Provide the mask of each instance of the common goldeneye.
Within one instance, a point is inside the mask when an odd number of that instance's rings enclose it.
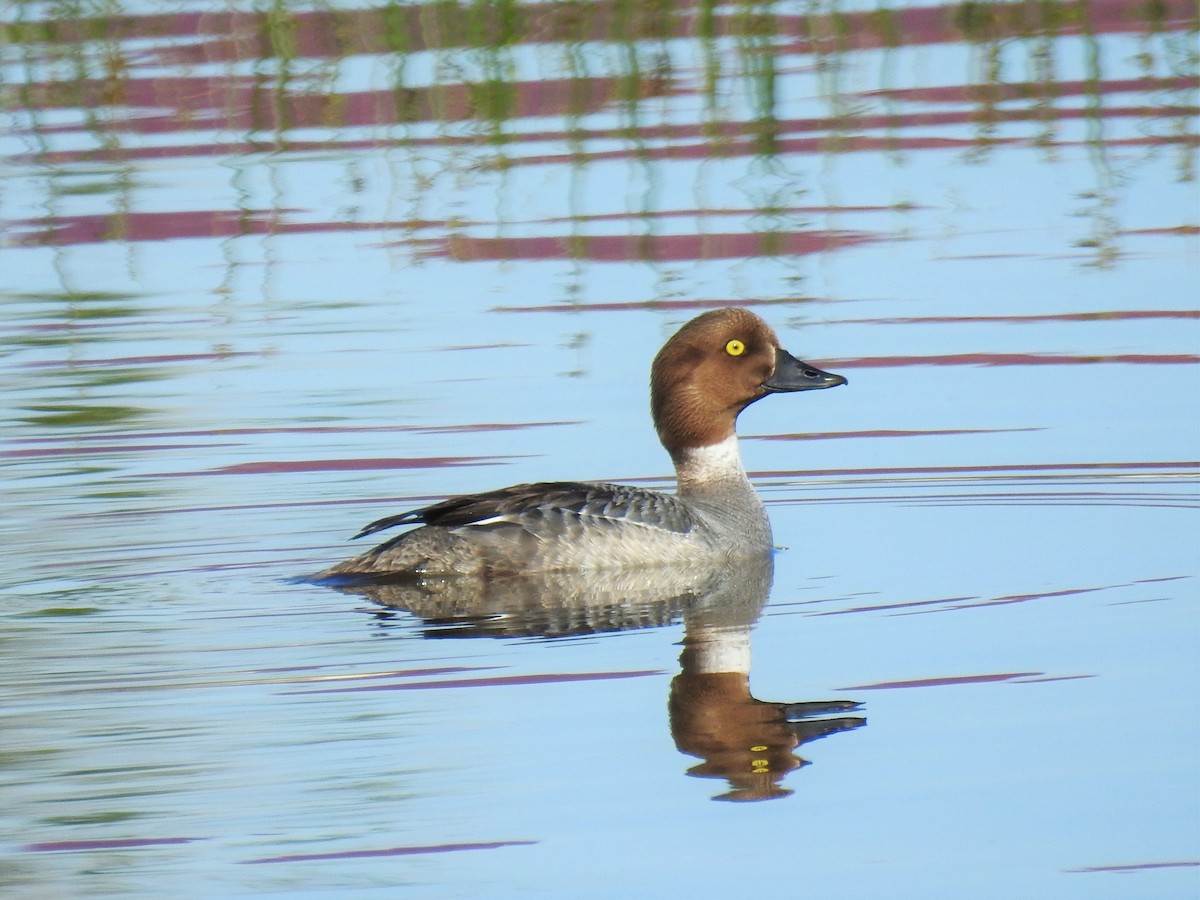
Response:
[[[726,308],[707,312],[689,321],[666,342],[651,364],[651,407],[655,427],[676,468],[677,492],[669,494],[638,487],[596,482],[541,482],[458,497],[369,523],[355,538],[400,525],[421,525],[370,550],[319,573],[316,578],[360,575],[505,575],[652,565],[702,560],[747,559],[768,554],[772,546],[769,519],[743,468],[735,432],[735,419],[748,405],[770,394],[828,388],[848,383],[845,378],[799,361],[781,348],[774,332],[760,317],[742,308]]]

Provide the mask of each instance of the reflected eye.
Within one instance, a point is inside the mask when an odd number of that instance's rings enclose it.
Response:
[[[743,342],[736,339],[731,339],[725,346],[725,352],[731,356],[739,356],[743,354],[745,350],[745,346]]]

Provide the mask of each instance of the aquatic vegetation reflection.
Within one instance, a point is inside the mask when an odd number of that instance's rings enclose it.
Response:
[[[225,12],[139,14],[115,4],[79,5],[74,18],[42,17],[26,4],[4,28],[4,59],[21,77],[5,96],[21,161],[44,186],[45,214],[15,222],[15,241],[54,245],[349,229],[386,230],[441,245],[479,241],[474,228],[428,212],[490,185],[497,191],[495,239],[521,229],[522,182],[506,174],[515,169],[566,163],[572,170],[562,230],[550,227],[526,253],[595,260],[595,239],[634,241],[619,258],[647,261],[765,256],[786,259],[812,251],[787,238],[811,233],[822,253],[839,248],[795,210],[833,156],[864,152],[886,152],[899,167],[911,155],[959,148],[967,161],[982,165],[999,149],[1034,143],[1054,166],[1057,147],[1088,146],[1096,179],[1076,210],[1092,227],[1076,244],[1093,250],[1092,262],[1111,265],[1121,254],[1120,199],[1142,156],[1176,153],[1178,179],[1194,180],[1196,167],[1197,10],[1185,2],[1006,4],[974,3],[848,11],[838,2],[811,3],[800,13],[774,3],[568,2],[388,4],[380,8],[251,9]],[[137,199],[151,188],[144,170],[153,160],[243,159],[268,153],[280,169],[318,161],[331,152],[339,154],[342,193],[318,208],[279,183],[265,194],[245,181],[245,162],[226,165],[231,208],[165,211],[148,220]],[[944,71],[941,85],[908,84],[907,62],[925,48],[956,44],[968,50],[961,72]],[[625,227],[606,236],[587,223],[595,185],[613,181],[610,164],[623,164],[621,204],[610,211]],[[729,210],[716,186],[732,184],[745,202],[744,244],[731,245],[705,223],[706,214]],[[390,161],[383,216],[371,216],[362,152],[386,152]],[[721,165],[696,172],[697,210],[677,210],[665,185],[681,166],[708,161]],[[691,216],[698,240],[676,255],[655,248],[672,235],[663,214]],[[1106,50],[1106,41],[1133,33],[1141,49],[1132,70]],[[885,86],[863,90],[857,72],[877,65]],[[78,200],[107,196],[107,211],[81,213]],[[450,252],[457,259],[495,258],[495,253]]]

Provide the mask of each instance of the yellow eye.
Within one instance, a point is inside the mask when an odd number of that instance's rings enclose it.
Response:
[[[725,346],[725,352],[731,356],[739,356],[743,354],[745,350],[745,346],[743,342],[736,339],[731,339]]]

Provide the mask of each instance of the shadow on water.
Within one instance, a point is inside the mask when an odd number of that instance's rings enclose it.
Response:
[[[606,570],[584,573],[553,573],[502,578],[431,577],[328,583],[334,589],[363,597],[387,609],[378,619],[388,625],[396,609],[413,614],[429,626],[422,632],[426,638],[463,637],[558,637],[660,627],[682,619],[685,627],[679,672],[672,681],[668,706],[671,732],[678,750],[703,761],[687,771],[693,776],[726,779],[731,789],[715,799],[749,801],[786,797],[793,792],[781,784],[787,774],[808,763],[794,752],[806,742],[866,725],[864,717],[844,715],[860,708],[856,700],[766,702],[750,694],[751,631],[766,603],[773,576],[773,562],[770,557],[745,563]]]

